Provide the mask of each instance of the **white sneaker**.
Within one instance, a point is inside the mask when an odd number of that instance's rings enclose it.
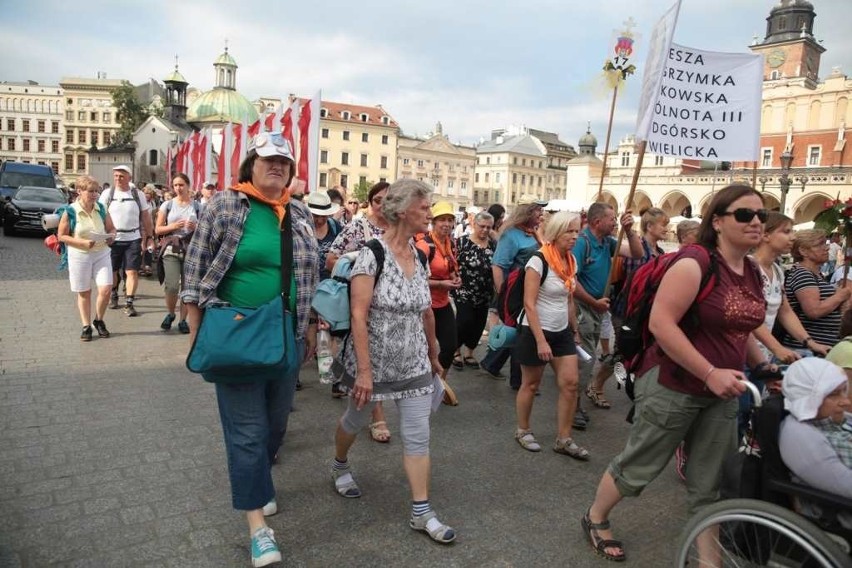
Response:
[[[266,517],[274,515],[278,512],[276,500],[274,498],[269,502],[262,508],[263,514]]]

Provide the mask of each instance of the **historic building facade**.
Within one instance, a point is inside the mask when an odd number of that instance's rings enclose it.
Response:
[[[434,200],[448,201],[453,204],[457,211],[473,205],[473,182],[476,160],[476,151],[475,147],[452,144],[443,132],[442,125],[438,121],[434,133],[422,139],[400,135],[398,141],[397,171],[399,178],[411,178],[431,184],[435,189]]]
[[[563,199],[567,190],[566,166],[576,154],[573,147],[559,139],[557,134],[527,128],[510,126],[509,128],[492,131],[491,139],[480,143],[476,148],[477,159],[475,172],[473,202],[478,206],[486,206],[492,203],[499,203],[507,207],[514,205],[522,195],[532,195],[544,200]]]
[[[17,83],[3,81],[0,85],[0,161],[10,160],[28,163],[47,165],[53,168],[55,175],[60,173],[62,160],[64,104],[61,86],[41,85],[35,82]]]
[[[65,183],[71,183],[79,176],[89,174],[88,151],[92,148],[104,148],[110,146],[120,126],[116,116],[116,109],[112,103],[112,91],[122,85],[122,80],[102,78],[63,78],[60,82],[60,86],[63,90],[65,101],[64,132],[65,138],[62,145],[63,156],[60,171]]]
[[[319,190],[340,186],[351,189],[360,184],[370,184],[382,181],[393,182],[397,177],[397,143],[400,131],[398,123],[379,105],[373,107],[322,100],[320,113],[319,164]]]

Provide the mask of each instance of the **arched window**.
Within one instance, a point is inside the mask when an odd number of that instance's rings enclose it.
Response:
[[[148,151],[149,157],[149,158],[148,162],[150,166],[158,166],[159,159],[159,153],[157,149],[152,149]]]

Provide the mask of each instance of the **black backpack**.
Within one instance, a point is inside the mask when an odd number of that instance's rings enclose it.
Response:
[[[517,327],[524,307],[524,291],[525,269],[527,261],[534,256],[541,259],[543,266],[541,277],[541,284],[546,279],[549,269],[549,265],[540,251],[531,247],[519,252],[514,266],[509,272],[502,285],[497,298],[497,307],[498,315],[505,325],[512,327]]]

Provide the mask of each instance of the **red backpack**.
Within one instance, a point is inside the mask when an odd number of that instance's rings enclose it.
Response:
[[[644,353],[654,344],[654,338],[648,328],[652,305],[658,289],[664,275],[673,262],[682,258],[685,251],[700,251],[699,265],[710,267],[702,275],[698,294],[684,317],[695,323],[697,306],[709,296],[715,285],[718,273],[718,260],[715,253],[700,245],[695,244],[684,247],[678,251],[656,256],[638,269],[632,275],[623,325],[617,331],[617,347],[628,373],[635,373],[641,365]]]
[[[549,271],[549,266],[542,253],[537,249],[532,247],[521,251],[518,256],[520,261],[515,264],[506,277],[497,296],[497,304],[498,316],[505,325],[513,328],[517,327],[524,305],[524,285],[526,270],[526,262],[534,256],[541,259],[543,266],[541,277],[541,283],[543,283]]]

